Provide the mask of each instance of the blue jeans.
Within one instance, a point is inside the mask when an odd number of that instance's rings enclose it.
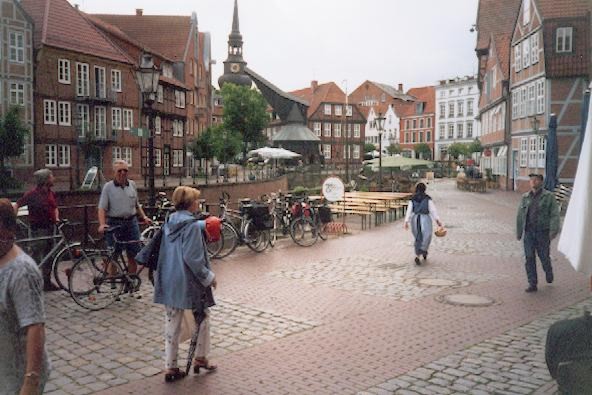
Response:
[[[525,231],[524,236],[524,248],[526,261],[525,266],[527,276],[529,285],[533,286],[537,286],[538,280],[536,262],[536,254],[539,257],[548,282],[553,281],[553,274],[550,256],[550,239],[549,230],[537,230],[533,231]]]
[[[135,216],[130,219],[124,220],[113,218],[107,218],[107,224],[111,227],[120,227],[114,233],[117,240],[122,242],[135,241],[140,240],[140,234],[138,222]],[[134,257],[140,251],[142,247],[140,243],[131,243],[122,245],[116,247],[120,250],[123,249],[127,251],[128,255]],[[114,248],[115,244],[111,233],[106,233],[106,240],[109,247]]]

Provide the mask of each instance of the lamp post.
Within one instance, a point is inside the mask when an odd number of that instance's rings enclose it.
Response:
[[[80,148],[82,129],[82,117],[80,113],[78,113],[74,116],[73,121],[76,133],[76,143],[77,147],[76,160],[76,183],[77,187],[80,187]]]
[[[379,138],[379,188],[381,192],[382,190],[382,134],[384,130],[385,117],[382,116],[382,113],[379,113],[375,120],[376,126],[378,132]]]
[[[540,122],[538,118],[536,116],[532,116],[531,119],[531,123],[532,129],[535,135],[537,140],[536,141],[537,147],[539,143],[538,138],[539,140],[539,126]],[[537,153],[535,165],[535,174],[538,174],[538,151],[537,149]]]
[[[149,119],[148,132],[148,163],[149,175],[148,179],[149,193],[149,206],[154,207],[156,199],[155,184],[154,143],[154,119],[152,107],[156,97],[160,73],[154,62],[152,55],[146,53],[142,55],[139,70],[136,71],[136,77],[138,85],[142,94],[143,106],[143,112],[147,114]]]

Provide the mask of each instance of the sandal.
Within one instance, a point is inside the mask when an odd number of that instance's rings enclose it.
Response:
[[[208,372],[212,372],[216,370],[218,366],[214,365],[210,365],[208,360],[207,359],[195,358],[194,361],[193,370],[195,374],[199,374],[200,369],[202,368],[206,370]]]
[[[176,369],[171,369],[169,373],[165,373],[165,382],[173,382],[181,379],[185,377],[187,375],[182,371],[178,369],[180,368],[174,368]]]

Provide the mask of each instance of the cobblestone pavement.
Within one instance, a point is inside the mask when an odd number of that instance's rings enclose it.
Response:
[[[447,238],[434,238],[427,261],[420,266],[414,265],[411,235],[403,229],[401,220],[360,232],[357,217],[351,219],[353,235],[335,237],[306,249],[287,243],[258,255],[245,250],[213,265],[219,284],[216,293],[218,304],[212,311],[212,358],[219,367],[215,374],[192,376],[173,384],[165,384],[160,373],[163,365],[162,308],[151,303],[151,286],[143,285],[143,300],[127,299],[99,312],[87,312],[75,305],[67,295],[47,294],[49,351],[54,367],[47,391],[56,394],[80,394],[96,392],[107,394],[245,394],[468,393],[553,393],[553,387],[542,358],[545,331],[554,320],[576,315],[590,304],[587,278],[575,272],[559,254],[553,252],[556,281],[551,285],[540,285],[538,294],[524,294],[526,283],[522,259],[522,246],[514,237],[514,216],[520,195],[498,191],[479,194],[457,191],[451,181],[437,181],[428,188],[449,231]],[[486,306],[472,307],[445,302],[460,296],[491,301]]]

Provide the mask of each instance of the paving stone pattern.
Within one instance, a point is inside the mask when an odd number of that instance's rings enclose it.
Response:
[[[551,324],[559,320],[575,318],[582,315],[583,311],[592,309],[592,300],[588,300],[554,313],[549,314],[542,318],[470,347],[434,361],[362,392],[357,395],[382,394],[476,394],[517,395],[537,393],[541,387],[555,388],[547,384],[552,383],[545,361],[544,350],[547,331]]]
[[[306,265],[306,267],[297,269],[287,269],[271,272],[270,276],[278,277],[300,281],[306,284],[321,285],[346,291],[376,296],[387,296],[402,301],[408,301],[438,293],[444,290],[464,287],[474,283],[485,282],[500,277],[499,275],[472,273],[452,272],[439,267],[421,266],[422,267],[412,266],[399,260],[390,262],[384,260],[361,256],[351,256],[324,260]],[[455,284],[431,285],[417,281],[422,279],[438,279],[451,280]]]
[[[164,315],[162,306],[152,304],[152,286],[142,285],[143,298],[139,300],[127,297],[103,310],[92,313],[78,306],[64,293],[46,293],[48,351],[52,361],[52,374],[45,389],[47,394],[86,394],[158,374],[163,370],[164,346],[163,339]],[[314,328],[316,323],[295,318],[218,299],[217,305],[212,308],[211,321],[212,348],[211,356],[216,357]],[[180,365],[184,366],[188,348],[188,341],[180,345]]]

